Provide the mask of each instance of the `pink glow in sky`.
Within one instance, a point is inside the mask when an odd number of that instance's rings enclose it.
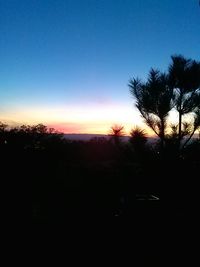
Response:
[[[115,124],[119,124],[124,126],[127,135],[133,127],[137,125],[143,128],[147,128],[142,122],[142,120],[137,110],[133,108],[133,106],[115,104],[111,104],[87,105],[78,106],[58,107],[22,107],[16,107],[12,110],[7,111],[2,114],[3,121],[7,122],[26,124],[33,124],[42,123],[59,131],[66,133],[86,133],[103,134],[107,134],[111,126]],[[147,129],[148,134],[152,133]]]

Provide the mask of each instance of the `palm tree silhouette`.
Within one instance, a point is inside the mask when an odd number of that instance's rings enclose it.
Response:
[[[184,58],[182,55],[178,55],[172,56],[172,62],[169,67],[169,87],[173,90],[174,94],[173,102],[176,109],[179,115],[178,130],[178,135],[179,149],[180,147],[181,141],[184,135],[182,128],[183,126],[183,116],[187,114],[193,113],[193,125],[190,124],[191,129],[189,138],[186,141],[184,145],[186,145],[200,125],[200,62],[193,60]]]
[[[115,144],[116,145],[118,146],[120,143],[120,141],[121,137],[125,135],[124,128],[124,126],[115,124],[115,125],[112,126],[109,132],[109,135],[112,136]]]
[[[154,132],[161,140],[161,148],[163,148],[165,139],[166,122],[169,112],[172,108],[171,104],[171,100],[173,96],[173,91],[168,85],[168,77],[165,73],[161,73],[159,70],[151,69],[149,73],[148,79],[146,83],[141,82],[138,78],[134,78],[130,80],[129,85],[131,94],[133,95],[136,100],[136,106],[140,112],[146,123]]]
[[[135,127],[135,128],[131,130],[130,134],[131,136],[129,140],[131,144],[132,143],[135,149],[139,151],[139,150],[143,149],[147,141],[147,137],[146,132],[138,127]]]

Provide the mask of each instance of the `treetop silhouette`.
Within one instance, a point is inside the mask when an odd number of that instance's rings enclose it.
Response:
[[[166,133],[169,126],[169,113],[172,109],[178,112],[179,118],[178,124],[171,127],[172,131],[171,137],[176,138],[180,148],[183,137],[188,136],[183,145],[184,147],[186,145],[200,126],[200,62],[193,60],[184,58],[182,55],[175,55],[171,57],[173,62],[169,66],[167,74],[155,69],[150,69],[148,80],[144,82],[137,78],[131,79],[128,84],[132,95],[136,101],[136,106],[143,118],[145,122],[161,140],[161,146],[163,149],[166,138]],[[183,116],[190,114],[190,121],[183,120]]]

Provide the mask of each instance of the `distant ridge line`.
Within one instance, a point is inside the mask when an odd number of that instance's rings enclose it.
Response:
[[[64,138],[69,139],[67,140],[78,141],[88,141],[92,139],[93,138],[103,138],[108,139],[112,137],[108,134],[107,135],[105,134],[75,134],[71,133],[69,134],[64,134]],[[123,136],[121,137],[124,142],[125,140],[125,142],[129,140],[130,136]],[[148,137],[149,141],[155,141],[159,139],[155,137]]]

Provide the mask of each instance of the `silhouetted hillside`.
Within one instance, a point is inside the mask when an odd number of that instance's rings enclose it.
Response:
[[[64,138],[69,139],[67,140],[82,141],[89,141],[94,138],[106,138],[107,140],[111,138],[109,135],[101,134],[64,134]],[[156,143],[158,140],[158,138],[154,137],[149,137],[148,140],[149,143]],[[122,136],[121,138],[123,142],[128,142],[130,137],[131,136]]]
[[[20,187],[28,194],[32,193],[32,221],[36,223],[43,222],[49,222],[60,223],[76,217],[89,218],[104,217],[121,217],[133,219],[137,214],[141,216],[172,216],[182,215],[192,210],[196,205],[197,187],[198,181],[197,177],[200,161],[200,144],[197,139],[182,150],[181,155],[173,143],[166,143],[165,151],[160,151],[159,143],[153,146],[149,143],[142,143],[137,138],[128,142],[115,142],[115,139],[102,136],[90,136],[90,141],[70,140],[59,133],[40,124],[35,126],[24,126],[9,129],[1,123],[0,132],[0,151],[2,170],[6,175],[7,181]],[[28,182],[31,186],[31,192],[25,186]]]

